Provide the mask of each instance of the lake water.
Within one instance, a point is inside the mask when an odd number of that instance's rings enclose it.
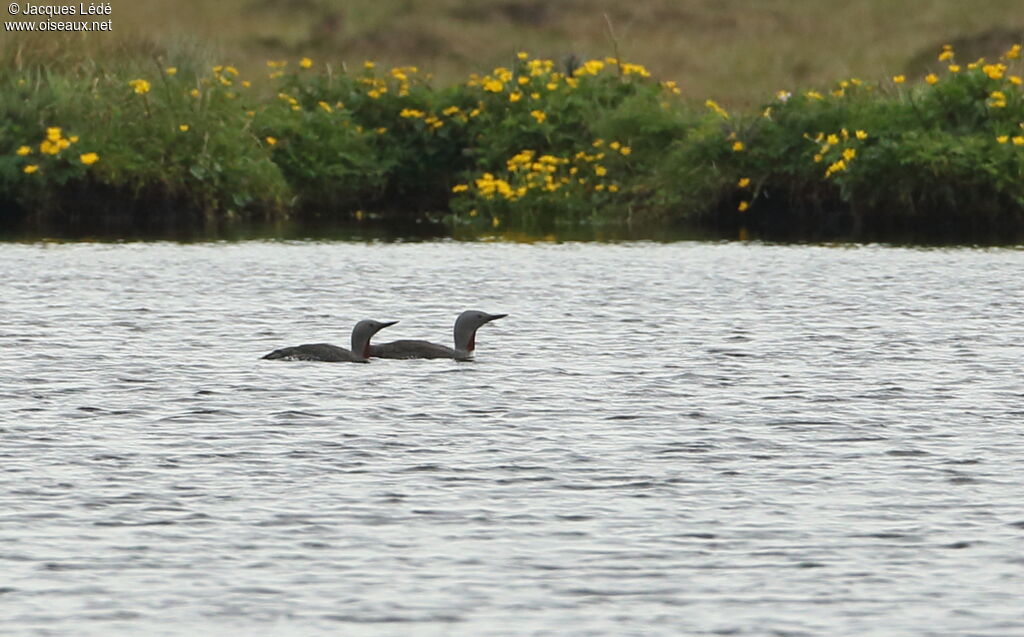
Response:
[[[1024,344],[1024,252],[1012,249],[927,249],[679,243],[529,245],[443,242],[407,244],[242,242],[218,244],[0,244],[0,633],[7,635],[685,635],[1024,635]],[[455,314],[469,308],[511,315],[479,331],[476,362],[379,360],[368,365],[262,361],[258,357],[279,346],[325,341],[346,345],[357,319],[402,320],[378,339],[426,338],[448,344]]]

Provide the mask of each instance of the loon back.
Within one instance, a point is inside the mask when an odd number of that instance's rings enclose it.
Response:
[[[399,340],[383,344],[370,346],[370,356],[389,359],[440,359],[444,358],[455,359],[466,358],[465,353],[461,354],[452,348],[422,340]]]
[[[294,360],[332,362],[368,362],[367,359],[357,356],[347,349],[326,343],[306,344],[278,349],[262,357],[264,359]]]

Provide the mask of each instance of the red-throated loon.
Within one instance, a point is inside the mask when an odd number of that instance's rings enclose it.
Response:
[[[461,313],[455,321],[454,330],[454,349],[449,347],[421,340],[402,340],[376,345],[370,345],[369,356],[373,357],[395,359],[429,359],[446,358],[460,360],[471,360],[475,349],[475,335],[478,328],[487,323],[507,316],[507,314],[490,314],[480,311],[468,310]]]
[[[361,320],[354,326],[351,337],[352,351],[326,343],[308,344],[278,349],[262,357],[264,359],[301,360],[310,361],[339,362],[356,362],[367,363],[370,353],[370,338],[380,330],[397,323],[399,321],[383,322],[371,320]]]

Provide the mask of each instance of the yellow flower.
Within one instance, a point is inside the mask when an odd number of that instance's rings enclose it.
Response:
[[[313,66],[313,62],[309,57],[304,57],[299,61],[299,66],[304,69],[308,69]]]
[[[557,90],[558,86],[558,84],[554,82],[550,82],[546,84],[546,86],[547,90],[552,91],[553,91]]]
[[[745,147],[742,141],[735,141],[732,145],[731,147],[734,152],[738,152],[743,151]]]
[[[839,139],[837,135],[835,134],[829,134],[826,138],[826,142],[830,145],[834,145],[839,143]]]
[[[1017,59],[1020,57],[1022,46],[1021,44],[1015,44],[1003,55],[1007,59]]]
[[[1002,79],[1006,66],[1002,64],[987,64],[982,67],[983,70],[990,79]]]
[[[594,171],[597,176],[605,176],[607,173],[607,169],[604,167],[600,165],[595,165],[594,167]]]
[[[467,184],[458,184],[452,187],[452,193],[458,193],[468,191],[469,187]]]
[[[950,48],[941,52],[938,57],[938,61],[944,61],[954,58],[954,53]]]
[[[483,88],[484,90],[489,92],[498,93],[502,92],[504,89],[504,85],[501,81],[491,78],[484,81]]]
[[[937,83],[938,82],[938,78],[934,73],[930,73],[924,78],[927,83],[931,85],[933,85]]]
[[[40,143],[39,150],[44,154],[57,155],[60,151],[60,147],[57,142],[53,142],[49,140],[45,140]]]
[[[718,105],[714,100],[709,99],[705,101],[705,106],[717,114],[724,119],[729,119],[729,115],[727,111]]]
[[[1014,75],[1012,75],[1007,76],[1007,77],[1010,82],[1015,85],[1021,85],[1022,83],[1022,78],[1018,76]]]
[[[1014,145],[1020,146],[1024,146],[1024,136],[1014,136],[1011,140]]]
[[[738,179],[737,186],[740,188],[746,188],[748,187],[750,183],[750,179],[746,177],[745,177]]]
[[[1009,136],[1007,135],[1001,135],[996,137],[996,141],[1000,144],[1005,144],[1009,140]]]
[[[179,126],[179,130],[182,132],[186,132],[190,129],[188,124],[182,124],[180,125]]]
[[[177,68],[172,66],[173,67],[167,67],[165,70],[166,75],[171,76],[176,75],[178,69]]]
[[[17,148],[16,154],[20,156],[27,156],[31,151],[31,147],[24,145]]]
[[[816,163],[820,163],[823,159],[823,156],[820,154],[815,154],[813,157],[813,161]]]
[[[492,227],[496,228],[500,225],[500,221],[499,217],[496,216],[492,218]]]
[[[742,212],[746,211],[749,207],[749,202],[745,201],[741,201],[737,207],[738,211]]]
[[[514,103],[520,101],[523,95],[520,91],[516,91],[509,94],[509,101]]]
[[[837,172],[844,171],[846,170],[847,166],[846,162],[842,159],[835,162],[828,167],[825,173],[826,178]]]
[[[33,164],[29,165],[27,165],[23,168],[23,172],[27,174],[31,174],[37,172],[38,170],[38,166]]]
[[[62,138],[56,142],[59,149],[63,150],[69,147],[71,143],[70,140]]]
[[[276,145],[276,144],[278,140],[277,139],[271,136],[266,136],[265,140],[268,144],[272,146]]]
[[[373,90],[368,91],[367,95],[372,99],[377,99],[381,96],[381,92],[380,91],[376,89],[371,89]]]
[[[856,155],[856,149],[850,148],[846,148],[842,153],[843,158],[847,161],[854,159]]]
[[[905,75],[899,74],[901,75],[896,75],[892,77],[892,81],[897,84],[900,84],[905,82]]]
[[[823,96],[819,92],[815,91],[806,91],[804,95],[809,99],[822,100]]]
[[[200,96],[200,92],[197,88],[193,88],[189,93],[190,96],[194,98],[198,98]]]
[[[542,111],[538,110],[534,110],[529,114],[539,123],[543,123],[546,119],[546,114]]]
[[[374,69],[376,65],[374,61],[365,60],[363,64],[364,69],[369,70],[370,70]]]
[[[236,76],[239,74],[238,70],[234,67],[229,65],[224,67],[224,71],[232,75],[232,76]]]
[[[79,158],[81,162],[86,165],[91,165],[95,163],[99,160],[98,154],[94,152],[87,153],[81,154]]]
[[[948,66],[948,70],[952,73],[958,73],[961,69],[960,65],[952,64]]]
[[[627,146],[622,146],[619,151],[622,155],[626,156],[631,154],[631,147]]]
[[[150,83],[144,79],[136,79],[129,82],[129,86],[131,86],[136,94],[144,94],[149,92],[151,87]]]
[[[48,127],[47,130],[47,140],[53,142],[57,142],[61,138],[62,134],[62,129],[59,127]]]
[[[855,130],[855,135],[858,140],[862,140],[867,139],[868,135],[865,131],[861,130],[857,130],[856,132]]]
[[[400,113],[400,117],[407,118],[421,118],[425,117],[425,113],[421,111],[414,109],[404,108]]]
[[[529,57],[528,53],[523,51],[521,51],[517,53],[517,58],[520,60],[527,60]]]
[[[247,80],[243,80],[241,84],[242,84],[243,87],[247,88],[251,87],[251,82]]]
[[[325,112],[330,113],[331,113],[333,109],[332,108],[326,101],[320,100],[318,104]]]
[[[618,192],[619,190],[619,186],[615,184],[610,184],[607,188],[609,192]]]

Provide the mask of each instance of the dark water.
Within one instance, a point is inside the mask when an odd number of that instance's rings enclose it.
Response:
[[[538,245],[433,243],[406,245],[253,242],[236,244],[0,245],[0,633],[7,635],[1001,635],[1024,635],[1024,377],[1021,373],[1024,253],[1014,250],[787,247],[727,244]],[[377,361],[369,365],[262,362],[258,357],[274,347],[323,340],[343,344],[358,318],[402,319],[381,336],[448,341],[455,313],[468,307],[511,314],[480,331],[476,362]]]

